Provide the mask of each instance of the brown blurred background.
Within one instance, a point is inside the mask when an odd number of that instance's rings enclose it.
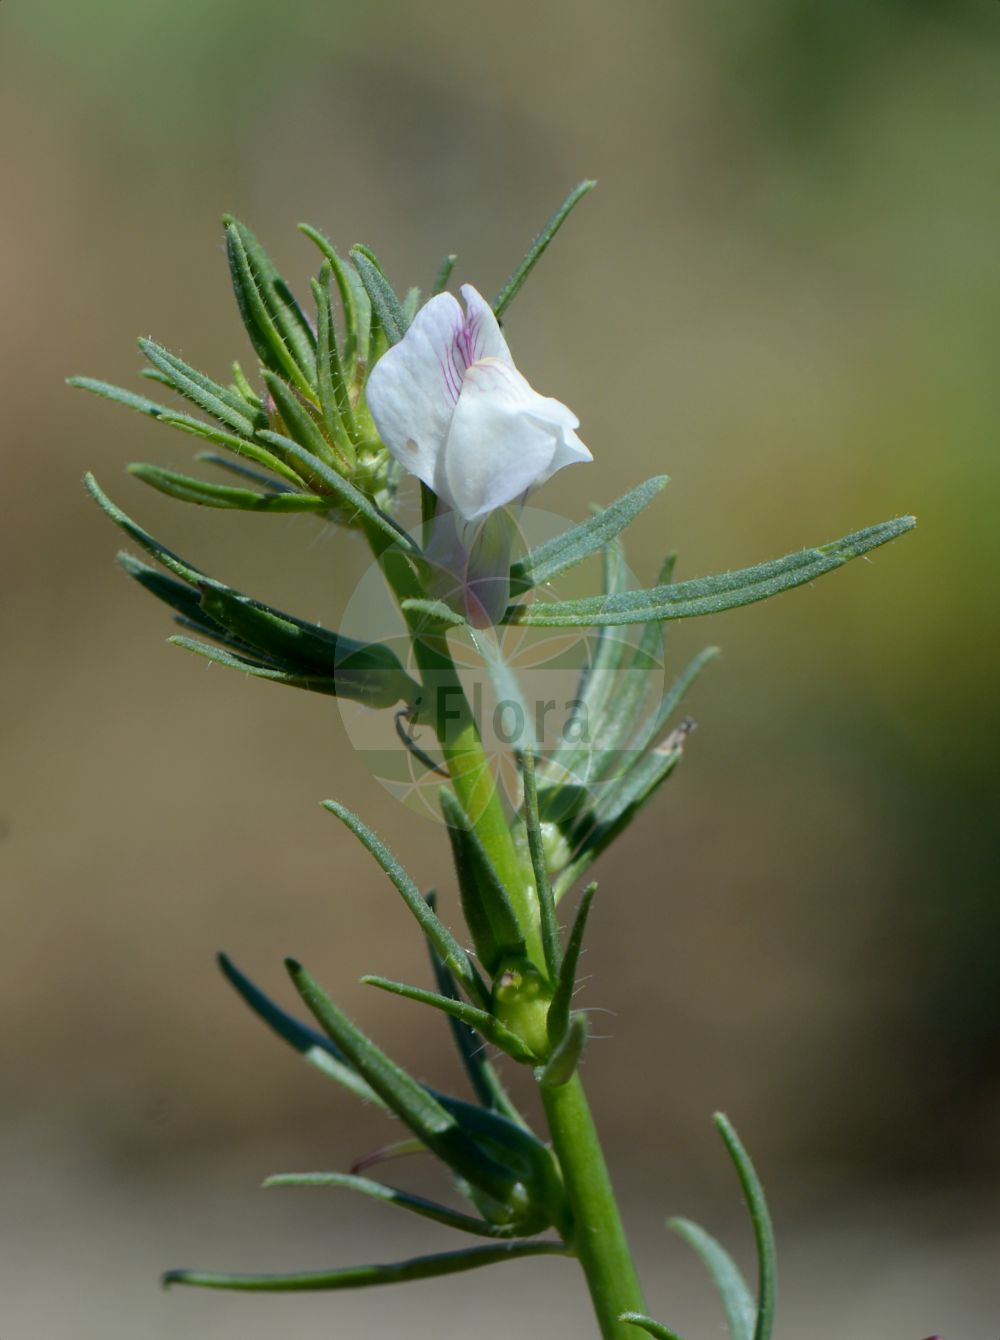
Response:
[[[314,1192],[256,1192],[256,1180],[277,1168],[341,1167],[388,1133],[257,1027],[214,972],[218,946],[286,999],[280,955],[300,952],[350,1011],[424,1077],[457,1083],[436,1020],[355,984],[364,970],[412,979],[425,968],[407,917],[360,848],[315,802],[339,795],[386,833],[423,882],[448,880],[440,836],[355,766],[335,707],[219,672],[164,645],[169,619],[113,568],[117,538],[78,485],[85,468],[167,543],[237,586],[333,625],[364,561],[356,541],[302,519],[208,513],[167,501],[121,473],[133,458],[187,467],[186,439],[63,387],[66,374],[87,373],[139,388],[134,335],[148,334],[217,375],[246,350],[229,292],[218,216],[239,213],[301,289],[316,260],[296,221],[374,246],[400,284],[429,282],[443,251],[459,251],[458,275],[493,293],[551,207],[579,176],[601,179],[509,313],[507,335],[530,380],[577,410],[596,464],[561,476],[540,501],[573,517],[659,470],[674,482],[635,528],[631,564],[647,580],[668,546],[688,576],[771,557],[907,510],[921,516],[918,533],[806,591],[671,633],[677,657],[710,640],[725,649],[691,698],[701,728],[658,806],[602,865],[585,1003],[610,1009],[586,1070],[657,1311],[692,1340],[721,1333],[717,1304],[662,1216],[688,1212],[749,1251],[733,1179],[708,1123],[719,1106],[736,1120],[768,1182],[783,1248],[782,1336],[983,1337],[1000,1327],[1000,1081],[996,879],[998,358],[1000,354],[1000,13],[992,0],[688,0],[477,5],[240,0],[6,0],[0,12],[3,772],[0,778],[3,1062],[0,1334],[48,1339],[342,1334],[501,1335],[542,1322],[553,1337],[591,1333],[574,1268],[533,1263],[377,1295],[259,1300],[158,1293],[161,1266],[292,1269],[414,1253],[429,1234],[385,1211]]]

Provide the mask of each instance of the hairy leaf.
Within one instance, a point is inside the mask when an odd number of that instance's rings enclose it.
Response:
[[[479,1032],[486,1041],[504,1051],[514,1059],[522,1062],[535,1063],[538,1059],[520,1038],[487,1011],[454,998],[378,976],[368,974],[361,978],[363,983],[416,1002],[426,1004],[447,1014]]]
[[[249,489],[216,484],[151,464],[133,463],[128,466],[129,473],[161,492],[176,499],[204,506],[220,509],[284,513],[323,511],[329,507],[329,501],[314,495],[284,490],[272,493],[262,493]]]
[[[357,245],[351,249],[351,257],[390,346],[400,342],[409,324],[402,305],[387,279],[378,261],[367,248]]]
[[[521,262],[507,281],[494,301],[493,310],[498,319],[502,317],[506,309],[517,294],[530,273],[578,202],[597,184],[595,180],[584,180],[576,185],[551,215],[541,230],[533,240]]]
[[[349,828],[376,860],[399,893],[431,944],[470,998],[485,1008],[489,1005],[489,995],[466,952],[439,918],[414,882],[385,845],[361,819],[339,802],[328,800],[322,804]]]
[[[604,548],[623,531],[662,490],[669,481],[666,475],[654,477],[629,491],[614,503],[538,547],[514,563],[511,568],[511,589],[515,595],[546,582]]]
[[[537,603],[508,610],[507,622],[541,626],[602,626],[696,617],[747,605],[811,581],[909,531],[916,523],[914,517],[900,517],[850,534],[834,542],[745,569],[653,588],[563,602]]]

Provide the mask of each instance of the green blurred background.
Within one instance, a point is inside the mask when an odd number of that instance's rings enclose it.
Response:
[[[688,576],[771,557],[907,510],[921,517],[917,533],[807,590],[671,633],[677,658],[709,639],[724,647],[690,701],[701,727],[660,803],[602,866],[585,1003],[610,1010],[586,1069],[656,1309],[689,1338],[720,1333],[714,1300],[661,1218],[685,1211],[748,1247],[732,1176],[709,1127],[715,1107],[731,1113],[764,1171],[784,1247],[783,1335],[977,1338],[997,1331],[1000,1155],[1000,908],[995,879],[998,717],[996,612],[1000,317],[1000,11],[993,0],[676,0],[269,4],[259,0],[6,0],[0,12],[3,461],[2,973],[3,1067],[0,1333],[53,1339],[300,1334],[502,1335],[542,1323],[553,1337],[590,1333],[573,1268],[534,1263],[377,1296],[264,1300],[158,1294],[156,1270],[177,1264],[278,1269],[411,1254],[428,1236],[382,1211],[311,1193],[255,1191],[256,1179],[280,1167],[342,1167],[388,1134],[257,1028],[214,973],[217,946],[281,994],[280,955],[300,952],[351,1012],[426,1078],[453,1081],[435,1021],[356,985],[364,970],[412,979],[424,966],[407,918],[361,850],[315,803],[336,794],[384,830],[423,881],[449,888],[440,836],[354,765],[336,708],[212,670],[164,645],[168,620],[113,568],[116,537],[78,485],[85,467],[158,536],[233,584],[333,625],[365,562],[357,541],[303,519],[214,515],[169,502],[121,474],[129,459],[187,465],[187,440],[63,387],[71,372],[138,386],[135,334],[148,334],[217,375],[246,350],[229,293],[218,216],[232,210],[252,224],[297,288],[315,264],[297,221],[374,246],[399,284],[429,281],[444,250],[460,252],[457,276],[493,293],[549,209],[580,176],[601,179],[508,314],[508,337],[528,377],[575,408],[596,463],[560,476],[539,502],[573,517],[659,470],[674,482],[635,528],[631,564],[647,580],[669,546]]]

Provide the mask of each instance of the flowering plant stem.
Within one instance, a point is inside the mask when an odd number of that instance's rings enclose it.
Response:
[[[668,688],[661,680],[664,622],[735,609],[811,581],[911,530],[915,520],[905,515],[755,566],[674,583],[670,556],[655,587],[636,589],[628,578],[619,534],[667,483],[661,474],[515,560],[507,507],[567,465],[592,459],[565,404],[535,392],[515,367],[498,319],[575,204],[594,183],[581,182],[549,219],[492,308],[471,285],[462,286],[465,308],[445,290],[454,257],[448,256],[431,299],[420,308],[417,288],[400,300],[373,253],[358,245],[345,263],[322,233],[304,227],[323,255],[310,321],[253,233],[236,219],[224,218],[233,292],[259,364],[257,389],[236,362],[231,385],[222,384],[145,339],[149,378],[176,394],[195,414],[86,376],[71,383],[219,447],[198,457],[238,478],[226,485],[139,462],[131,472],[163,494],[203,507],[273,514],[311,513],[364,534],[406,624],[412,651],[405,666],[388,641],[359,641],[244,595],[159,543],[87,477],[91,496],[138,550],[118,555],[126,574],[169,608],[182,631],[171,642],[248,676],[393,713],[401,740],[424,767],[420,787],[435,791],[447,829],[469,946],[437,914],[435,893],[422,890],[383,840],[337,799],[323,803],[370,852],[412,915],[429,949],[436,991],[370,974],[363,981],[445,1015],[475,1102],[438,1091],[420,1081],[365,1034],[296,959],[284,964],[311,1023],[289,1014],[221,954],[224,977],[262,1022],[325,1077],[400,1120],[413,1137],[363,1162],[370,1168],[387,1152],[419,1148],[433,1155],[469,1208],[462,1211],[354,1173],[291,1173],[269,1184],[345,1187],[488,1242],[397,1262],[277,1274],[169,1270],[164,1282],[204,1288],[265,1291],[349,1289],[445,1276],[527,1256],[575,1256],[581,1264],[604,1340],[626,1340],[636,1332],[677,1340],[663,1324],[644,1314],[640,1286],[578,1068],[588,1037],[587,1012],[571,1008],[595,884],[584,890],[564,938],[556,902],[649,802],[680,762],[691,721],[670,725],[681,700],[715,648],[705,648]],[[776,1292],[775,1245],[760,1179],[729,1120],[719,1113],[715,1122],[740,1180],[755,1236],[759,1269],[756,1297],[723,1245],[687,1219],[672,1224],[703,1260],[723,1300],[731,1340],[771,1340]],[[542,728],[487,629],[510,626],[593,630],[559,744],[544,749]],[[507,807],[448,639],[463,625],[496,689],[524,718],[512,737],[518,796]],[[508,1095],[488,1049],[532,1071],[551,1138],[538,1137]],[[580,598],[531,600],[532,591],[597,554],[603,558],[603,590]],[[419,541],[399,521],[400,473],[420,478],[423,524]],[[423,752],[416,735],[433,729],[442,762]],[[333,279],[340,299],[340,330],[331,304]],[[639,629],[632,644],[617,633],[623,625]]]
[[[567,1196],[574,1215],[574,1247],[585,1276],[604,1340],[625,1340],[636,1335],[635,1328],[620,1320],[622,1312],[643,1310],[642,1293],[600,1143],[578,1071],[565,1084],[554,1087],[539,1085],[553,1144],[565,1181]]]
[[[446,633],[428,632],[424,618],[403,610],[413,645],[414,658],[429,691],[432,706],[431,721],[447,763],[448,776],[469,821],[510,896],[524,932],[530,959],[540,964],[543,960],[537,899],[516,850],[488,760],[484,752],[479,729],[447,645]],[[425,593],[407,559],[392,549],[386,549],[382,537],[369,529],[368,538],[386,579],[397,600],[419,599]]]
[[[622,1340],[635,1334],[635,1328],[619,1319],[624,1312],[641,1312],[644,1306],[641,1289],[598,1135],[578,1070],[566,1083],[552,1086],[539,1082],[538,1086],[573,1217],[573,1245],[585,1276],[604,1340]],[[450,654],[445,634],[428,636],[414,616],[407,616],[416,662],[423,676],[434,685],[436,704],[433,724],[448,766],[449,778],[486,852],[509,891],[525,935],[529,958],[539,965],[544,963],[538,903],[529,875],[515,847],[491,768],[484,752],[478,726]],[[413,598],[420,589],[406,560],[384,548],[379,537],[368,536],[397,600]],[[447,701],[447,714],[439,709]]]

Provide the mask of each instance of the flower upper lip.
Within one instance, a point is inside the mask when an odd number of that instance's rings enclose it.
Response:
[[[381,357],[369,377],[366,394],[373,420],[387,448],[405,469],[417,476],[466,522],[475,521],[543,483],[565,465],[593,458],[575,433],[580,421],[563,403],[536,393],[516,367],[492,309],[471,284],[461,286],[466,311],[452,294],[437,294],[422,307],[402,339]]]

